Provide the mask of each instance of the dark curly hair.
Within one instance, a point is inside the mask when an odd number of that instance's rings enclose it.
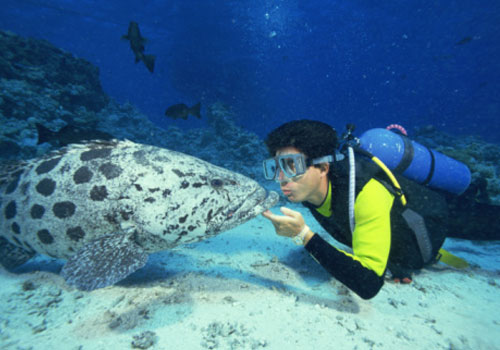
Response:
[[[295,147],[310,159],[318,158],[323,156],[335,154],[335,151],[338,146],[338,142],[336,130],[328,124],[319,121],[305,120],[295,120],[284,124],[269,133],[265,141],[267,147],[270,155],[274,157],[279,149],[287,147]]]

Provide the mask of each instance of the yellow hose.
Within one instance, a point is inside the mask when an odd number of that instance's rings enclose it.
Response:
[[[400,200],[403,206],[406,206],[407,202],[406,198],[403,192],[399,183],[391,171],[381,160],[374,156],[370,159],[374,162],[385,172],[393,184],[400,192]]]

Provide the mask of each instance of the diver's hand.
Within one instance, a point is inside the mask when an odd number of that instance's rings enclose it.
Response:
[[[300,212],[298,212],[285,207],[281,207],[280,210],[284,215],[279,215],[273,214],[269,209],[262,213],[263,216],[271,221],[275,228],[277,234],[281,236],[290,237],[294,237],[300,233],[305,226],[305,222]]]

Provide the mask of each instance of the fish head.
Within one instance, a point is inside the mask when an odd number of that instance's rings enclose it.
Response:
[[[149,233],[149,237],[153,235],[158,238],[154,248],[159,250],[161,246],[171,248],[180,244],[197,242],[240,225],[260,214],[277,203],[279,197],[276,192],[267,192],[257,181],[235,172],[217,166],[194,157],[172,152],[168,154],[170,166],[162,168],[164,172],[155,174],[150,177],[141,177],[136,184],[149,198],[134,201],[138,203],[143,201],[144,205],[138,205],[134,213],[135,221]],[[130,191],[135,192],[135,185]]]
[[[272,191],[268,192],[256,181],[240,174],[231,172],[225,171],[212,173],[208,177],[208,181],[211,187],[211,191],[209,203],[211,204],[204,208],[208,234],[216,234],[238,226],[257,216],[274,205],[278,202],[279,196],[276,192]]]
[[[195,158],[195,164],[190,170],[183,173],[177,172],[179,176],[183,175],[179,193],[183,201],[179,209],[187,215],[185,222],[190,222],[188,228],[196,227],[203,231],[203,235],[212,236],[240,225],[257,216],[277,203],[279,196],[275,191],[268,192],[256,181],[246,176]]]

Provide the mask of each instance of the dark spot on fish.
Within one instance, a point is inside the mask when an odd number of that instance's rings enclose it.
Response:
[[[121,212],[120,210],[120,214],[124,221],[125,219],[126,221],[130,219],[130,218],[133,214],[133,212],[131,211],[126,211],[122,210]]]
[[[182,223],[183,223],[187,220],[188,214],[187,214],[183,217],[179,218],[179,222]]]
[[[195,230],[196,228],[196,226],[190,225],[189,227],[188,225],[188,230],[191,231]]]
[[[82,153],[80,156],[80,160],[83,161],[88,161],[99,158],[104,158],[109,157],[110,153],[111,155],[112,149],[110,148],[97,148]]]
[[[153,197],[149,197],[145,199],[144,198],[144,202],[153,203],[156,201]]]
[[[144,164],[148,162],[147,161],[145,158],[146,152],[143,150],[138,150],[133,153],[133,157],[135,158],[136,162],[140,164]]]
[[[121,174],[123,170],[122,168],[118,166],[108,162],[103,164],[99,167],[99,171],[109,180],[117,177]]]
[[[163,232],[164,235],[169,234],[172,232],[178,231],[177,230],[179,227],[179,225],[177,224],[173,225],[169,225]]]
[[[66,218],[71,216],[75,213],[76,207],[74,203],[68,201],[65,201],[61,202],[55,203],[52,209],[55,216],[62,219],[62,218]]]
[[[198,183],[194,183],[192,186],[195,188],[198,188],[204,185],[205,184],[200,183],[196,182]]]
[[[21,187],[21,191],[23,195],[26,195],[31,183],[29,182],[25,182],[27,183],[23,183]]]
[[[118,224],[118,222],[115,216],[111,214],[106,214],[104,217],[106,221],[112,224]]]
[[[40,240],[43,244],[52,244],[54,241],[54,239],[48,230],[44,229],[37,231],[37,235]]]
[[[71,228],[69,228],[66,232],[67,236],[72,240],[77,242],[83,238],[85,237],[85,233],[81,227],[79,226]]]
[[[180,208],[180,204],[176,204],[175,206],[169,208],[169,211],[175,211],[179,209]]]
[[[171,190],[169,189],[165,189],[162,193],[163,198],[165,198],[171,194]]]
[[[17,222],[13,222],[11,226],[12,231],[16,234],[20,234],[21,230],[20,232],[20,227]]]
[[[179,177],[185,177],[185,174],[181,171],[177,169],[172,169],[172,172],[176,174]]]
[[[45,196],[49,196],[54,192],[56,185],[55,181],[52,180],[47,178],[45,178],[39,182],[36,187],[37,192]]]
[[[160,190],[160,188],[151,188],[150,187],[149,192],[154,193]]]
[[[70,165],[68,164],[66,164],[62,166],[59,171],[60,174],[64,174],[68,172],[72,169]]]
[[[107,198],[108,194],[107,189],[105,186],[94,186],[90,192],[90,198],[95,201],[102,201]]]
[[[9,194],[15,191],[19,183],[21,176],[23,172],[21,169],[13,174],[14,179],[10,182],[6,189],[5,194]]]
[[[215,180],[211,180],[210,185],[211,183],[211,186],[217,189],[218,188],[222,187],[223,185],[223,181],[219,179],[213,179]]]
[[[143,190],[142,186],[138,184],[134,184],[135,187],[137,191],[142,191]]]
[[[30,213],[32,218],[34,219],[38,219],[42,218],[45,212],[45,208],[43,206],[36,204],[34,204],[31,208]]]
[[[210,209],[207,215],[207,222],[210,222],[212,218],[212,209]]]
[[[15,217],[17,213],[17,209],[16,202],[14,201],[12,201],[8,203],[5,209],[5,217],[7,220],[11,219]]]
[[[49,172],[55,168],[62,158],[63,157],[59,157],[45,161],[39,165],[36,169],[36,172],[38,175],[43,174]]]
[[[93,174],[89,169],[88,167],[84,166],[82,166],[74,173],[73,178],[75,184],[81,184],[89,182],[93,176]]]
[[[185,181],[184,180],[181,184],[181,189],[185,189],[185,188],[189,187],[189,182]]]

